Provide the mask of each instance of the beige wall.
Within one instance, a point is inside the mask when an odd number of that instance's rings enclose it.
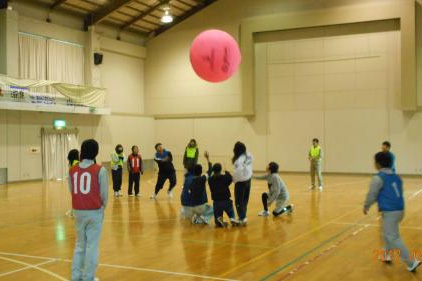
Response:
[[[271,14],[288,13],[294,17],[294,13],[352,5],[368,5],[366,9],[372,9],[379,4],[411,3],[407,0],[353,1],[266,1],[264,6],[261,1],[245,0],[219,1],[174,28],[147,43],[148,54],[146,65],[146,102],[147,112],[156,115],[156,141],[162,141],[180,159],[187,141],[192,137],[198,140],[201,150],[207,149],[221,162],[230,165],[230,157],[234,142],[238,140],[244,141],[255,157],[255,169],[262,171],[269,160],[279,161],[284,171],[308,171],[306,155],[312,137],[320,137],[326,152],[324,169],[331,172],[372,173],[372,154],[379,149],[381,141],[390,139],[397,156],[399,172],[413,174],[422,173],[422,155],[420,126],[422,116],[419,112],[407,113],[397,109],[400,84],[400,32],[391,27],[391,21],[368,35],[364,29],[357,33],[344,30],[338,34],[340,40],[332,40],[325,51],[332,56],[351,56],[353,60],[353,72],[347,72],[348,65],[342,61],[326,63],[332,71],[318,77],[294,77],[295,83],[301,93],[293,94],[274,93],[274,87],[286,87],[280,91],[288,92],[288,82],[276,71],[274,61],[285,58],[282,39],[255,44],[255,117],[229,117],[228,111],[235,112],[240,110],[241,94],[241,77],[237,75],[225,84],[213,84],[200,81],[191,70],[188,54],[190,44],[197,33],[208,28],[221,28],[238,38],[240,23],[249,17]],[[319,35],[309,29],[304,31],[310,35],[302,45],[293,49],[298,53],[302,51],[302,58],[325,50],[315,46],[327,43],[324,30]],[[348,54],[344,54],[351,49],[348,40],[354,41],[353,47],[387,47],[389,51],[381,50],[372,58],[369,51],[361,61],[355,48]],[[303,72],[303,76],[312,76],[322,65],[308,61],[306,65],[292,64]],[[199,112],[222,113],[220,118],[183,118]],[[165,115],[181,115],[176,119],[169,119]],[[267,64],[270,57],[273,64]],[[315,91],[322,84],[323,89]],[[309,96],[309,88],[313,94]]]
[[[94,138],[98,140],[101,146],[98,160],[107,162],[116,144],[121,143],[128,152],[131,146],[135,144],[139,146],[144,159],[151,159],[153,155],[154,129],[154,119],[144,115],[144,71],[143,67],[146,51],[143,47],[102,37],[93,30],[89,32],[84,32],[68,27],[42,22],[36,19],[20,15],[15,32],[17,38],[17,30],[85,45],[87,60],[86,71],[87,83],[108,88],[107,104],[111,111],[111,116],[100,116],[46,113],[0,110],[0,168],[8,167],[8,181],[38,179],[42,178],[41,163],[41,154],[30,154],[30,147],[41,147],[41,127],[51,127],[54,119],[65,119],[69,127],[75,127],[79,129],[79,141],[89,138]],[[102,51],[104,55],[103,64],[95,67],[92,62],[92,55],[93,51]],[[16,57],[17,49],[7,51],[9,56]]]

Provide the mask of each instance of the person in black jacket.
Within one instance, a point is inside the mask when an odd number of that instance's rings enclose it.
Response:
[[[212,213],[211,206],[207,205],[208,199],[206,189],[206,184],[207,180],[211,173],[212,164],[209,160],[209,156],[208,152],[205,152],[205,157],[208,163],[208,170],[206,174],[202,176],[202,167],[200,164],[196,164],[193,168],[193,177],[188,189],[191,196],[192,208],[192,223],[201,223],[208,224],[209,220],[210,213]]]
[[[159,192],[163,187],[168,178],[170,185],[168,191],[169,198],[173,198],[173,189],[176,185],[177,181],[176,177],[176,173],[173,164],[173,159],[172,155],[170,151],[164,149],[161,143],[157,143],[155,146],[156,151],[154,159],[157,164],[159,169],[157,181],[154,194],[150,198],[155,200]]]
[[[233,201],[231,199],[231,193],[229,187],[233,180],[232,175],[227,171],[222,175],[222,167],[220,163],[215,163],[212,168],[212,174],[208,181],[210,188],[212,198],[213,202],[214,215],[215,223],[217,227],[225,227],[228,225],[223,219],[223,213],[226,212],[230,219],[232,226],[238,226],[239,224],[235,217],[233,205]]]

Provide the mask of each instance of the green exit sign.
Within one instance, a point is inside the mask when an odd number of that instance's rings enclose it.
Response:
[[[66,121],[64,120],[54,120],[53,125],[54,129],[57,129],[58,130],[66,128]]]

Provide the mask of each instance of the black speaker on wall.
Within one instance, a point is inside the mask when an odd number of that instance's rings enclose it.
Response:
[[[0,0],[0,9],[7,9],[8,7],[8,3],[7,2],[9,1],[5,0]]]
[[[95,65],[99,65],[102,64],[103,58],[103,54],[99,53],[94,53],[94,63]]]

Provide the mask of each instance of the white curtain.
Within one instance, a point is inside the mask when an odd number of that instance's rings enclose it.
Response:
[[[47,43],[47,80],[50,80],[78,85],[84,85],[84,47],[51,39]]]
[[[24,79],[45,80],[47,79],[47,39],[42,37],[33,36],[20,33],[18,39],[19,37],[19,77]]]
[[[30,35],[19,33],[18,39],[19,41],[19,78],[24,79],[45,80],[47,77],[47,40],[46,38]],[[30,89],[31,92],[46,92],[46,87],[40,87],[36,89]]]
[[[68,152],[72,149],[78,149],[78,141],[77,134],[72,132],[51,132],[44,130],[42,132],[42,152],[43,180],[65,180],[68,173],[68,163],[67,158]]]

